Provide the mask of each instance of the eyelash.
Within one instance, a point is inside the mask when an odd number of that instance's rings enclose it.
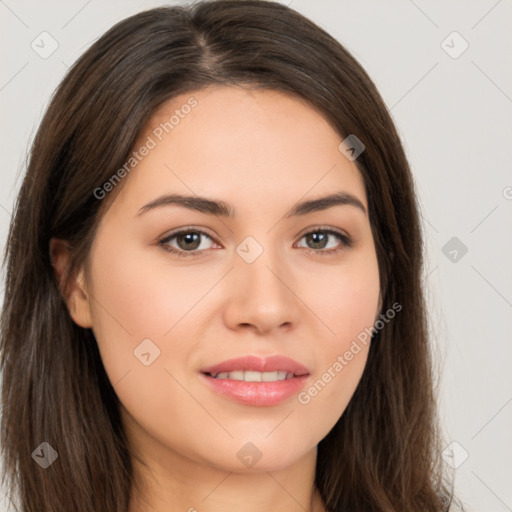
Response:
[[[352,239],[346,235],[331,228],[316,228],[313,230],[308,232],[301,236],[300,240],[308,235],[321,232],[327,234],[335,236],[341,243],[341,247],[333,249],[324,249],[317,250],[304,248],[309,255],[314,255],[327,256],[336,254],[347,248],[351,248],[353,243]],[[202,255],[202,251],[187,251],[179,250],[167,245],[168,242],[177,237],[184,234],[197,233],[205,236],[217,243],[210,235],[200,229],[192,228],[187,228],[174,233],[158,241],[158,245],[168,252],[176,255],[180,257],[196,257]]]

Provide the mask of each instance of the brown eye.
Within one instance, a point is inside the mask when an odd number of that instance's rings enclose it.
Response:
[[[191,249],[197,249],[200,245],[201,239],[200,241],[201,235],[196,232],[191,232],[182,234],[175,236],[178,244],[179,248],[184,250]]]
[[[170,253],[174,253],[180,256],[195,256],[200,254],[204,250],[208,249],[210,247],[201,247],[203,238],[212,239],[208,234],[200,230],[187,229],[176,232],[159,241],[158,244]],[[171,245],[170,242],[176,240],[176,245]]]
[[[336,253],[352,245],[352,240],[346,235],[331,229],[319,229],[306,233],[301,239],[306,239],[306,249],[311,249],[309,253],[317,253],[323,255]],[[339,243],[333,242],[334,246],[328,247],[331,239],[337,239]]]
[[[310,248],[321,249],[325,248],[329,238],[329,235],[324,232],[314,232],[309,234],[305,235],[307,242]]]

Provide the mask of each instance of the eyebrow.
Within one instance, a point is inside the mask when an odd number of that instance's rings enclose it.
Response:
[[[228,204],[224,202],[197,196],[189,196],[177,194],[166,194],[158,197],[142,207],[139,211],[136,216],[140,216],[148,211],[165,206],[176,205],[203,213],[218,216],[231,218],[235,217],[235,210]],[[288,212],[283,217],[299,216],[315,212],[322,211],[335,206],[342,205],[347,205],[355,207],[367,215],[367,209],[357,197],[347,192],[339,192],[327,196],[298,203]]]

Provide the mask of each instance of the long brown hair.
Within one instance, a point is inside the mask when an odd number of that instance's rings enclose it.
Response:
[[[404,309],[374,335],[364,373],[347,409],[327,436],[319,443],[315,483],[329,512],[356,511],[449,511],[454,491],[441,457],[442,434],[438,425],[433,365],[422,286],[422,235],[412,176],[398,134],[382,99],[366,72],[342,45],[322,29],[292,9],[278,3],[261,0],[221,0],[145,11],[119,22],[90,47],[70,69],[52,99],[33,142],[28,167],[15,206],[5,251],[6,283],[1,322],[2,417],[1,435],[4,475],[14,502],[18,499],[22,512],[94,511],[127,512],[135,480],[131,456],[120,418],[119,401],[104,370],[92,330],[79,327],[71,318],[64,299],[65,287],[56,280],[48,250],[51,237],[67,239],[72,253],[64,285],[85,260],[102,214],[121,189],[122,182],[101,202],[93,192],[111,178],[125,163],[137,138],[156,108],[172,97],[213,84],[237,85],[282,91],[302,97],[324,115],[343,139],[353,133],[365,144],[365,150],[355,161],[364,179],[379,266],[384,312],[398,302]],[[44,470],[30,456],[45,441],[59,453],[56,461]]]

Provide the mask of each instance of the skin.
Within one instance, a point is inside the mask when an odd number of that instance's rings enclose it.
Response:
[[[140,147],[158,124],[165,121],[193,95],[199,103],[126,177],[120,193],[102,219],[86,263],[79,273],[67,299],[70,315],[79,326],[93,329],[107,374],[122,404],[122,416],[132,450],[148,465],[144,467],[133,459],[146,494],[135,492],[130,512],[220,511],[273,512],[325,511],[314,485],[317,446],[345,411],[366,366],[368,344],[305,406],[294,396],[273,407],[255,407],[234,402],[210,390],[199,378],[199,369],[241,355],[287,355],[310,369],[306,391],[350,346],[360,332],[372,325],[380,312],[379,277],[376,253],[368,216],[355,206],[341,205],[295,217],[283,217],[297,202],[343,191],[353,194],[368,208],[363,180],[358,168],[337,149],[342,139],[323,116],[303,101],[280,92],[215,86],[171,99],[154,114],[135,147]],[[234,218],[224,218],[172,205],[156,208],[138,216],[140,208],[164,193],[196,195],[226,202],[237,212]],[[178,237],[166,243],[187,254],[183,258],[168,252],[157,242],[182,227],[206,230],[197,245]],[[147,337],[160,349],[160,355],[147,367],[134,356],[134,350]],[[254,238],[264,251],[253,263],[247,263],[235,250],[248,235]],[[321,245],[305,235],[320,229],[335,228],[354,239],[349,249],[333,234]],[[263,454],[251,469],[243,465],[236,454],[249,441]],[[51,240],[52,259],[57,270],[65,265],[68,257],[63,241]],[[340,248],[336,254],[322,255],[329,248]],[[186,256],[194,251],[201,256]]]

